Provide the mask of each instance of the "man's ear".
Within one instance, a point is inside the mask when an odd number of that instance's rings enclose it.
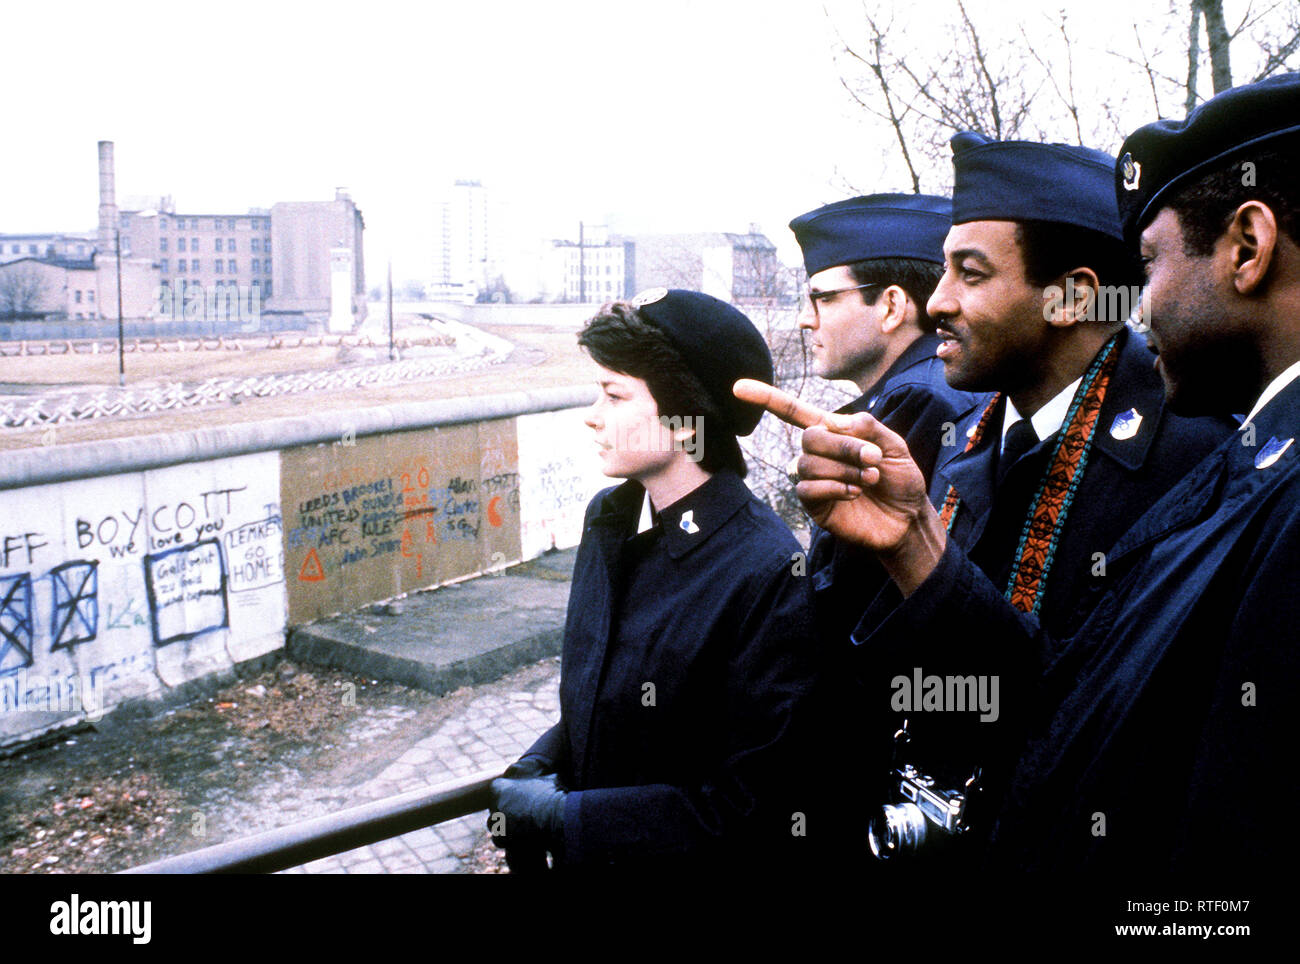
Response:
[[[1274,257],[1278,240],[1278,227],[1275,213],[1263,202],[1251,200],[1244,203],[1236,210],[1219,244],[1225,245],[1231,259],[1229,265],[1235,289],[1240,295],[1254,294],[1266,280]]]
[[[896,285],[891,285],[884,290],[880,297],[884,303],[886,312],[881,321],[881,333],[888,335],[893,333],[907,320],[912,303],[905,290]]]
[[[1082,322],[1097,320],[1099,281],[1094,271],[1087,267],[1079,267],[1063,273],[1061,286],[1047,289],[1053,297],[1044,299],[1050,310],[1044,311],[1044,317],[1048,324],[1057,327],[1069,327]]]

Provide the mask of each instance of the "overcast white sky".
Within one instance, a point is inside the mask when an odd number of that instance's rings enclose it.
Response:
[[[874,180],[885,145],[869,135],[839,83],[832,24],[816,0],[435,0],[431,2],[155,2],[102,2],[11,6],[5,13],[3,77],[8,81],[0,153],[0,231],[89,230],[97,223],[96,140],[115,140],[118,196],[171,194],[181,211],[233,213],[283,200],[330,199],[336,186],[346,186],[365,215],[368,284],[377,284],[391,251],[398,280],[431,273],[434,202],[452,178],[478,178],[506,203],[517,235],[575,236],[577,220],[606,221],[623,231],[742,230],[757,221],[791,262],[797,255],[785,223],[797,213],[848,195],[847,182],[867,191],[907,187]],[[994,4],[1007,25],[1041,12],[1042,4]],[[952,19],[952,0],[917,3],[920,18]],[[856,6],[851,0],[831,0],[840,24]],[[1091,18],[1106,3],[1069,1]]]

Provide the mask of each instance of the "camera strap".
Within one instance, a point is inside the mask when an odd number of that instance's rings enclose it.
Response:
[[[1042,476],[1025,518],[1015,553],[1013,566],[1004,595],[1018,610],[1029,614],[1040,611],[1045,586],[1065,522],[1087,465],[1094,431],[1112,374],[1117,362],[1118,332],[1103,347],[1091,363],[1071,403],[1047,468]],[[999,392],[991,399],[970,437],[965,451],[969,452],[980,443],[1003,395]],[[954,486],[949,485],[940,515],[947,531],[951,531],[961,500]]]

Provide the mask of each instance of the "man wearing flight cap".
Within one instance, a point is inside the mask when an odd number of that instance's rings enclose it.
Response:
[[[943,340],[937,353],[954,388],[995,392],[958,418],[954,445],[941,455],[930,483],[930,497],[952,537],[1020,610],[1035,613],[1052,632],[1069,625],[1083,598],[1107,582],[1106,554],[1128,526],[1232,430],[1228,419],[1185,419],[1164,411],[1162,387],[1142,339],[1124,325],[1139,292],[1136,260],[1123,245],[1113,186],[1114,157],[1080,146],[998,141],[968,131],[952,138],[954,174],[953,223],[944,243],[946,267],[927,306]],[[980,768],[979,793],[967,792],[970,826],[963,848],[970,858],[987,833],[1025,729],[1026,691],[999,679],[998,705],[983,713],[908,714],[912,761],[947,786],[960,787]],[[862,673],[876,673],[872,702],[893,699],[892,681],[915,666],[886,667],[869,646],[855,645]],[[964,677],[979,674],[963,659],[949,666],[927,663],[924,670]],[[883,607],[898,603],[891,591],[877,601]]]
[[[863,394],[839,412],[868,411],[906,439],[911,455],[928,478],[946,435],[951,446],[953,423],[980,398],[949,387],[935,353],[940,341],[924,308],[942,272],[942,242],[950,224],[951,204],[947,198],[927,195],[879,194],[838,201],[798,216],[789,225],[801,249],[809,281],[798,323],[808,334],[816,374],[823,378],[853,381]],[[811,544],[808,570],[814,585],[820,632],[829,639],[844,642],[860,615],[867,584],[883,585],[886,577],[873,558],[816,530]]]
[[[940,452],[946,424],[977,401],[974,395],[948,387],[935,352],[939,344],[925,306],[943,270],[942,244],[951,222],[951,204],[948,198],[927,195],[877,194],[832,203],[797,217],[789,224],[801,248],[809,285],[799,317],[799,327],[808,331],[815,371],[821,378],[853,381],[863,394],[840,412],[868,411],[906,438],[913,458],[927,475]]]
[[[945,241],[946,269],[927,305],[943,339],[938,354],[953,387],[998,393],[964,415],[955,433],[962,443],[942,455],[929,491],[951,535],[1023,611],[1036,612],[1052,631],[1064,626],[1081,589],[1108,581],[1100,558],[1141,513],[1232,430],[1228,418],[1183,419],[1165,411],[1162,386],[1142,338],[1124,324],[1131,309],[1139,307],[1139,263],[1124,246],[1113,186],[1114,157],[1080,146],[992,140],[969,131],[952,138],[954,177],[953,225]]]
[[[1075,626],[1054,637],[1047,621],[1011,602],[946,532],[897,436],[867,419],[804,432],[800,495],[811,514],[833,533],[876,550],[906,600],[864,619],[862,642],[884,659],[942,663],[960,659],[1031,688],[1035,701],[1032,726],[995,828],[992,855],[996,864],[1034,870],[1102,869],[1140,875],[1154,871],[1215,872],[1220,886],[1294,866],[1296,836],[1286,807],[1300,789],[1292,751],[1281,742],[1292,727],[1288,705],[1300,682],[1294,639],[1300,604],[1294,583],[1300,547],[1300,283],[1300,188],[1291,173],[1300,157],[1300,75],[1290,74],[1221,93],[1180,122],[1163,121],[1141,128],[1125,142],[1113,176],[1126,238],[1141,248],[1153,345],[1170,407],[1183,413],[1249,411],[1246,422],[1168,491],[1106,551],[1107,585],[1090,596]]]
[[[801,249],[808,280],[798,322],[811,349],[815,373],[822,378],[853,381],[863,394],[839,412],[869,412],[905,438],[910,454],[928,477],[945,444],[955,445],[954,423],[983,397],[949,387],[935,353],[939,343],[925,306],[942,272],[942,243],[951,221],[951,201],[943,196],[886,193],[852,198],[828,204],[794,218],[789,225]],[[849,635],[861,616],[863,606],[889,579],[871,554],[814,526],[807,567],[813,590],[818,640],[828,667],[816,703],[822,717],[819,747],[823,770],[840,774],[830,792],[835,799],[809,804],[811,837],[833,833],[843,854],[866,856],[866,803],[879,795],[880,765],[845,770],[843,760],[857,757],[874,761],[887,759],[892,725],[886,707],[863,700],[861,685],[846,665]],[[841,804],[845,794],[861,805],[847,808]]]

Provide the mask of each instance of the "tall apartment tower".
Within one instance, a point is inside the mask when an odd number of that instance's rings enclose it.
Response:
[[[435,248],[433,281],[436,295],[473,300],[479,290],[489,285],[496,270],[495,244],[488,192],[478,180],[456,180],[446,198],[438,204],[438,218],[441,229]]]

